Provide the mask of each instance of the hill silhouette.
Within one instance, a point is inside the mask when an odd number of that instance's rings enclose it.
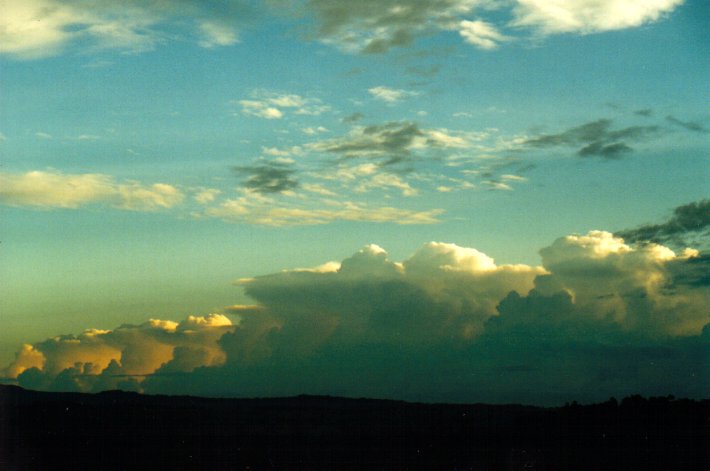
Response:
[[[160,467],[171,469],[417,469],[534,470],[710,470],[710,402],[662,397],[648,399],[638,396],[591,405],[570,404],[555,408],[512,405],[407,403],[401,401],[313,396],[254,399],[221,399],[180,396],[152,396],[116,391],[93,394],[36,392],[13,386],[0,386],[0,470],[88,469],[144,469]]]

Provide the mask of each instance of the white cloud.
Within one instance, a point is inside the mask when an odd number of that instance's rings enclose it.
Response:
[[[195,201],[201,204],[207,204],[213,202],[222,192],[221,190],[210,188],[203,188],[198,190],[194,197]]]
[[[517,0],[517,4],[514,9],[515,18],[513,22],[513,26],[528,26],[538,29],[545,34],[570,33],[590,33],[622,29],[639,26],[645,23],[656,21],[664,15],[670,13],[685,0],[529,0]]]
[[[251,98],[249,99],[235,101],[232,103],[241,105],[242,113],[267,119],[280,119],[288,112],[297,115],[319,115],[330,110],[329,106],[323,104],[319,99],[313,98],[307,98],[294,94],[284,94],[266,90],[256,90],[251,93]]]
[[[389,188],[394,188],[400,190],[403,196],[414,196],[418,194],[418,191],[396,174],[386,173],[379,173],[367,179],[361,180],[355,188],[355,191],[361,193],[368,192],[377,189],[381,190]]]
[[[500,43],[510,39],[502,34],[491,24],[481,20],[471,21],[467,20],[463,20],[460,24],[459,32],[466,42],[482,49],[490,50],[498,47]]]
[[[379,86],[368,89],[368,92],[375,98],[382,101],[392,104],[406,98],[418,95],[418,93],[416,92],[399,89],[394,89],[383,86]]]
[[[199,29],[202,35],[202,39],[198,43],[201,47],[208,48],[212,48],[220,46],[229,46],[239,42],[238,34],[232,26],[221,23],[209,21],[203,21],[199,23]]]
[[[163,208],[170,208],[180,203],[183,199],[183,194],[176,188],[168,184],[158,183],[146,186],[136,182],[117,183],[112,177],[101,174],[65,174],[54,171],[32,171],[22,174],[0,173],[0,203],[12,206],[26,206],[49,209],[54,208],[75,208],[94,203],[107,203],[121,209],[148,211]]]
[[[211,9],[194,2],[142,2],[130,0],[117,4],[108,0],[99,0],[87,3],[81,0],[2,0],[0,4],[0,53],[24,59],[35,59],[55,55],[74,45],[90,50],[111,49],[134,53],[153,50],[158,44],[196,32],[202,47],[229,46],[239,41],[234,25],[240,21],[240,3]]]
[[[205,216],[219,218],[227,222],[253,224],[271,226],[289,226],[326,224],[335,221],[350,221],[392,223],[403,225],[424,224],[434,224],[439,222],[438,216],[445,212],[441,209],[421,210],[413,210],[384,206],[372,206],[356,202],[331,200],[318,202],[316,208],[312,204],[308,206],[297,206],[286,204],[280,204],[274,199],[256,195],[252,192],[248,192],[239,198],[227,200],[215,207],[208,208],[204,211]],[[326,195],[321,186],[309,186],[307,191],[318,193]]]

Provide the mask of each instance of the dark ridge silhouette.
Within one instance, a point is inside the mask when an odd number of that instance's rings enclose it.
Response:
[[[0,386],[0,470],[96,469],[294,469],[450,469],[497,470],[710,470],[710,400],[699,401],[669,397],[644,398],[639,395],[592,405],[569,404],[555,408],[512,405],[407,403],[400,401],[313,396],[255,399],[215,399],[181,396],[152,396],[116,391],[93,394],[36,392],[13,386]]]

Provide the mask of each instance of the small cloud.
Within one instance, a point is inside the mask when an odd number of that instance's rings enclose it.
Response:
[[[709,133],[708,129],[698,122],[690,121],[683,121],[672,116],[668,115],[666,118],[667,121],[675,125],[683,128],[690,131],[701,133]]]
[[[393,104],[406,98],[418,95],[418,92],[408,91],[400,89],[394,89],[382,86],[379,86],[368,89],[368,92],[375,98],[379,100],[383,101],[387,103]]]
[[[207,204],[213,202],[222,192],[221,190],[208,188],[206,189],[200,189],[194,196],[195,201],[201,204]]]
[[[355,112],[355,113],[349,115],[343,118],[342,121],[344,123],[354,123],[360,121],[364,116],[363,114],[359,112]]]
[[[233,27],[227,24],[210,21],[201,21],[198,27],[202,37],[198,44],[204,48],[212,48],[222,46],[229,46],[238,43],[239,39],[237,33]]]
[[[242,109],[242,113],[267,119],[281,119],[287,112],[298,115],[319,115],[330,110],[330,107],[322,104],[320,100],[313,98],[305,98],[299,95],[291,94],[285,94],[264,90],[257,90],[252,93],[251,99],[239,100],[231,103],[239,104]]]
[[[302,129],[302,132],[307,135],[315,135],[328,132],[328,129],[322,126],[317,126],[319,127],[307,127]]]
[[[508,183],[492,180],[488,180],[483,182],[487,187],[487,189],[491,190],[500,191],[512,191],[513,189]]]
[[[500,33],[492,24],[479,20],[474,21],[462,20],[459,25],[459,32],[466,42],[482,49],[489,50],[496,49],[501,42],[510,40],[510,38]]]
[[[43,132],[36,132],[35,135],[37,138],[45,140],[50,140],[54,137],[51,134]]]
[[[254,166],[243,166],[234,168],[238,173],[247,175],[248,177],[244,183],[244,187],[252,191],[262,194],[272,194],[283,193],[296,188],[299,183],[293,176],[296,172],[289,164],[278,162],[270,161],[268,162]]]
[[[504,174],[499,177],[503,180],[507,181],[522,182],[526,182],[528,179],[524,177],[517,175],[508,174]]]
[[[324,186],[319,184],[307,183],[301,185],[302,189],[306,191],[324,196],[328,196],[333,197],[338,195]]]
[[[101,137],[96,135],[86,134],[82,134],[72,139],[74,139],[80,141],[95,141],[101,139]]]

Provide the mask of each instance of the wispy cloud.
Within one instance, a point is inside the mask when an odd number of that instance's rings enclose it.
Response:
[[[313,151],[335,154],[344,159],[365,158],[378,161],[380,165],[385,166],[406,163],[416,154],[438,149],[462,149],[471,146],[471,134],[455,132],[445,129],[421,129],[417,123],[408,121],[396,121],[366,126],[356,126],[346,135],[311,143],[308,148]]]
[[[670,115],[666,116],[666,121],[675,125],[690,131],[701,133],[706,133],[710,131],[699,122],[693,121],[684,121]]]
[[[544,148],[550,148],[562,146],[569,147],[582,146],[577,151],[577,155],[584,157],[594,156],[609,159],[617,159],[628,153],[632,152],[633,148],[626,142],[635,142],[654,137],[660,134],[663,130],[658,126],[653,125],[645,126],[631,126],[618,129],[612,129],[613,120],[607,119],[600,119],[595,121],[571,128],[558,134],[545,134],[526,140],[523,144],[531,147]]]
[[[383,86],[378,86],[368,89],[368,92],[376,99],[392,104],[396,103],[406,98],[418,95],[418,93],[401,89],[395,89]]]
[[[459,32],[466,42],[482,49],[490,50],[495,49],[503,42],[510,40],[510,38],[502,34],[492,25],[484,21],[479,20],[473,21],[463,20],[460,24],[460,28]]]
[[[211,207],[204,211],[204,216],[218,218],[230,223],[240,223],[279,227],[286,226],[319,225],[326,224],[336,221],[351,221],[385,223],[392,223],[400,225],[433,224],[440,222],[438,217],[445,211],[441,209],[415,210],[385,206],[377,206],[359,202],[331,199],[319,200],[315,202],[283,202],[261,194],[247,193],[240,197],[223,201],[220,205]],[[331,192],[321,186],[309,186],[307,191],[323,195]]]

